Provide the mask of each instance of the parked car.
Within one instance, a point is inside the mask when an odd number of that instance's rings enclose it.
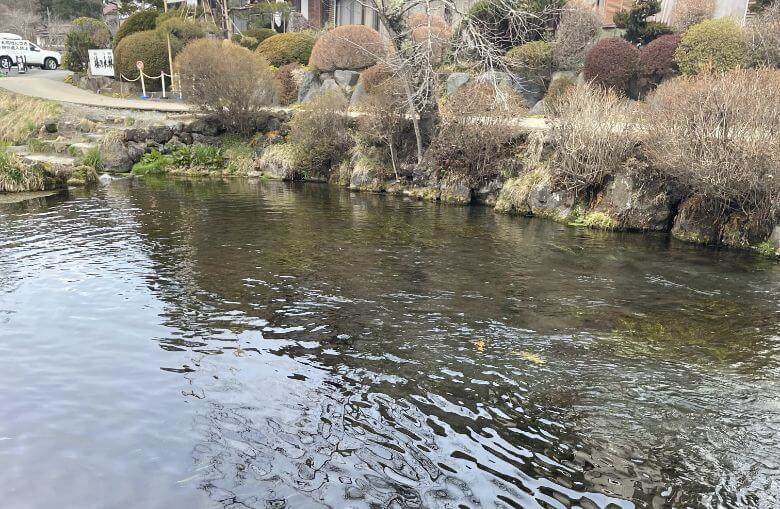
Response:
[[[62,55],[58,52],[45,50],[15,34],[5,33],[0,33],[0,67],[8,69],[16,64],[18,57],[23,57],[26,61],[28,67],[33,66],[48,70],[54,70],[58,68],[62,61]]]

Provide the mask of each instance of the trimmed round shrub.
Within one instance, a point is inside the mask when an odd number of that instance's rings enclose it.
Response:
[[[529,42],[511,49],[506,56],[510,67],[524,77],[537,83],[545,83],[549,78],[553,69],[553,57],[552,46],[548,41],[539,41]]]
[[[275,78],[278,95],[278,100],[281,105],[289,105],[297,101],[299,89],[299,84],[296,75],[303,67],[297,62],[284,65],[275,72]]]
[[[367,94],[370,94],[378,90],[386,83],[393,78],[393,74],[390,68],[384,64],[378,63],[364,70],[361,74],[359,81],[363,86]]]
[[[255,51],[259,45],[259,41],[257,39],[250,37],[241,37],[238,44],[252,51]]]
[[[521,9],[527,13],[522,15],[522,20],[518,20],[518,14],[509,12],[517,5],[512,2],[502,2],[491,0],[480,0],[473,4],[464,17],[458,32],[463,33],[464,26],[471,25],[479,31],[481,37],[501,50],[507,50],[524,42],[538,39],[542,37],[548,24],[554,20],[555,14],[562,6],[563,2],[559,0],[533,0],[529,2],[521,3]]]
[[[676,74],[677,70],[677,65],[674,58],[675,52],[680,42],[681,36],[674,34],[668,34],[660,37],[654,40],[640,50],[640,56],[643,75],[651,81],[656,84]]]
[[[277,35],[276,31],[270,28],[249,28],[243,32],[244,37],[250,37],[255,39],[260,43],[272,36]]]
[[[417,46],[416,51],[430,52],[431,61],[435,64],[441,63],[444,59],[452,41],[452,31],[450,27],[442,17],[435,15],[428,16],[424,13],[416,13],[409,16],[407,22],[411,31],[411,39]]]
[[[164,21],[158,25],[158,30],[175,37],[185,44],[193,40],[206,37],[210,31],[209,29],[213,27],[215,32],[217,28],[212,25],[210,26],[200,21],[179,17],[175,17]]]
[[[225,126],[236,132],[249,133],[255,130],[264,107],[274,103],[276,96],[272,71],[266,60],[256,53],[228,41],[221,41],[213,39],[201,39],[188,44],[176,59],[176,66],[181,76],[182,92],[185,99],[192,104],[198,105],[203,111],[216,115]]]
[[[544,99],[545,103],[545,108],[547,112],[554,114],[558,111],[562,98],[570,91],[576,87],[576,81],[568,76],[562,76],[551,83],[547,91]]]
[[[582,68],[587,50],[595,41],[603,25],[603,21],[595,9],[575,1],[567,3],[562,12],[560,21],[556,29],[553,44],[553,61],[557,70],[571,70],[578,71]]]
[[[706,69],[710,69],[721,72],[749,64],[749,55],[748,46],[741,27],[731,19],[725,19],[708,20],[693,26],[684,34],[675,53],[675,59],[682,73],[686,75],[694,75]]]
[[[128,17],[120,26],[115,36],[114,45],[117,46],[121,40],[130,35],[136,33],[155,29],[157,18],[160,13],[155,10],[139,10]]]
[[[271,36],[261,42],[256,50],[259,55],[267,59],[270,64],[276,67],[280,67],[290,63],[297,62],[303,65],[307,65],[315,42],[315,36],[310,32],[289,32]]]
[[[111,39],[111,34],[106,24],[102,21],[92,18],[81,17],[72,22],[72,27],[66,36],[65,45],[65,50],[68,67],[71,71],[79,72],[89,68],[89,57],[88,50],[105,48],[109,47]]]
[[[154,30],[135,33],[124,38],[115,49],[115,66],[117,74],[129,79],[138,78],[139,72],[135,65],[138,60],[144,62],[144,74],[148,76],[159,76],[163,70],[170,75],[166,37],[162,32]],[[183,45],[177,38],[171,36],[171,48],[174,56],[180,51]],[[161,90],[161,80],[154,80],[146,79],[147,90]]]
[[[614,37],[603,39],[591,48],[586,55],[584,71],[584,76],[587,81],[622,94],[626,94],[631,82],[637,75],[640,68],[640,52],[636,47],[622,38]]]
[[[377,62],[377,57],[383,54],[384,50],[383,40],[378,32],[369,27],[362,25],[342,25],[327,32],[319,38],[313,48],[309,62],[310,66],[320,71],[329,72],[339,69],[360,70],[370,67]]]

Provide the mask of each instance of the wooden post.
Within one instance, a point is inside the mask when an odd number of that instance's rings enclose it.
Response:
[[[172,78],[174,73],[172,55],[172,49],[171,45],[170,34],[166,33],[167,44],[167,48],[169,64],[169,72],[171,76],[172,81],[171,82],[171,86],[173,86],[173,80]],[[164,12],[168,13],[168,0],[164,0]],[[162,80],[163,92],[165,89],[164,81],[165,77],[163,72]]]

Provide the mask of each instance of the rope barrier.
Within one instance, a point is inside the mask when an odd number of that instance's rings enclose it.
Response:
[[[167,98],[166,94],[165,77],[171,78],[170,79],[171,84],[173,84],[173,75],[161,71],[161,74],[158,76],[151,76],[146,74],[141,70],[139,70],[139,76],[134,79],[130,79],[120,73],[120,82],[125,81],[132,83],[140,80],[142,88],[142,97],[147,98],[145,82],[144,78],[155,80],[161,80],[162,90],[162,94],[163,98]],[[181,90],[179,90],[180,100],[181,98]]]

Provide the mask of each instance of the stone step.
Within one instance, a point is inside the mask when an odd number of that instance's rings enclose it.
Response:
[[[45,154],[27,154],[21,156],[22,160],[29,163],[42,163],[53,166],[60,167],[72,167],[77,166],[78,160],[74,157],[61,155]]]

